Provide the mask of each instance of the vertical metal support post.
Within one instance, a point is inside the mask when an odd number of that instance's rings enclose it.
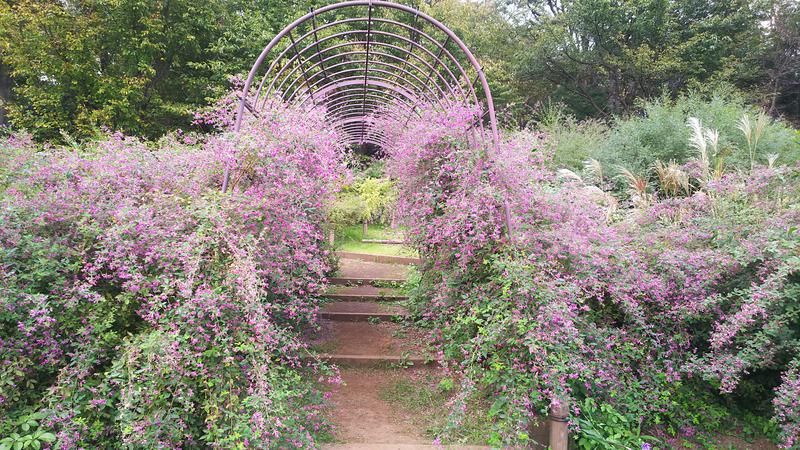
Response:
[[[366,112],[366,97],[367,93],[368,79],[370,56],[370,50],[372,26],[372,22],[373,6],[370,0],[368,8],[368,21],[366,43],[365,61],[364,70],[364,80],[362,104],[362,118],[364,121],[362,125],[360,141],[363,142],[366,130],[366,120],[365,116]]]
[[[441,57],[444,52],[446,47],[451,41],[451,37],[448,35],[446,39],[440,48],[438,53],[436,56],[436,60],[432,66],[432,67],[426,78],[425,83],[427,85],[431,82],[431,77],[439,64],[443,64]]]
[[[507,199],[504,199],[503,203],[504,211],[504,218],[507,235],[510,242],[513,242],[513,230],[511,222],[511,212],[510,205]]]
[[[410,56],[414,53],[414,44],[419,42],[420,35],[417,27],[418,25],[418,21],[419,13],[417,12],[414,16],[413,20],[410,26],[412,30],[409,30],[409,40],[410,42],[408,50],[405,52],[403,60],[404,67],[408,66]],[[394,78],[396,81],[399,77],[396,75]]]

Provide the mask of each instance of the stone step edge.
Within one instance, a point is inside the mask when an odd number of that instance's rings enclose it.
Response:
[[[378,295],[368,294],[351,294],[327,293],[322,295],[323,298],[340,301],[364,301],[369,302],[392,301],[404,301],[408,299],[408,297],[403,295],[386,295],[382,294]]]
[[[371,285],[374,283],[406,283],[406,278],[370,278],[348,277],[330,277],[328,280],[331,285]]]
[[[392,365],[403,365],[419,367],[426,366],[433,366],[438,363],[434,360],[425,358],[418,356],[408,356],[366,355],[334,354],[323,353],[318,355],[319,359],[334,363],[351,366],[370,367]]]
[[[422,262],[420,258],[395,256],[374,254],[359,253],[338,251],[336,253],[340,258],[347,259],[353,259],[368,262],[391,264],[398,264],[409,265],[411,264],[418,265]]]
[[[389,245],[401,245],[406,244],[406,241],[402,240],[386,239],[362,239],[361,242],[364,243],[382,244]]]
[[[320,450],[425,450],[429,449],[446,450],[489,450],[493,447],[486,446],[461,444],[447,445],[419,444],[401,444],[379,443],[345,443],[341,444],[322,444]]]
[[[347,312],[323,311],[318,312],[318,316],[323,319],[341,322],[368,322],[372,319],[376,319],[382,322],[389,322],[395,320],[395,318],[404,318],[408,317],[408,313],[404,312],[398,312],[394,313],[390,312]]]

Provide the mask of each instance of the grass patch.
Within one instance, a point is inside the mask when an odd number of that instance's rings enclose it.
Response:
[[[457,433],[447,433],[450,437],[445,437],[444,432],[448,425],[449,408],[447,404],[455,394],[452,381],[432,373],[426,373],[417,378],[399,378],[382,388],[379,394],[381,399],[413,414],[415,424],[424,429],[427,435],[432,438],[441,437],[443,445],[462,444],[485,444],[487,436],[491,433],[490,420],[485,409],[476,404],[472,404],[459,427]]]
[[[336,342],[332,340],[331,340],[313,345],[310,348],[312,351],[318,354],[328,354],[335,353],[337,346]]]
[[[338,250],[349,252],[376,254],[392,256],[396,256],[417,257],[416,251],[404,245],[390,244],[366,243],[362,242],[362,226],[360,225],[349,225],[345,226],[337,226],[335,234],[335,245]],[[363,238],[370,239],[403,239],[402,230],[400,229],[395,230],[379,225],[368,225],[367,234]]]

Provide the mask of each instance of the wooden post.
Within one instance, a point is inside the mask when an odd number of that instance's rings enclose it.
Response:
[[[513,242],[513,231],[511,223],[511,211],[509,202],[506,200],[503,201],[504,216],[504,220],[507,236],[510,242]]]
[[[567,420],[568,422],[569,409],[567,404],[563,402],[555,402],[551,404],[550,415],[550,421],[549,444],[551,450],[568,450],[568,444],[569,442]]]
[[[329,231],[329,245],[334,246],[335,242],[335,227],[332,227]]]
[[[366,221],[365,220],[362,224],[362,239],[366,239],[368,231],[368,222]]]

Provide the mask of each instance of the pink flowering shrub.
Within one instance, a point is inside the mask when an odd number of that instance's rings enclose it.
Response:
[[[179,448],[310,447],[325,424],[321,417],[322,394],[310,380],[337,378],[332,370],[310,359],[298,331],[316,318],[317,300],[331,266],[321,226],[327,204],[342,172],[341,149],[333,132],[328,132],[321,117],[283,108],[246,123],[241,136],[222,134],[203,139],[174,135],[153,146],[117,134],[80,150],[61,148],[42,152],[23,140],[0,144],[0,322],[0,415],[4,435],[38,433],[40,443],[58,448]],[[231,168],[230,190],[221,193],[223,167]],[[33,428],[18,428],[34,412],[39,419]]]
[[[800,361],[800,315],[797,225],[800,221],[800,167],[759,168],[752,173],[732,173],[701,188],[698,182],[688,196],[657,199],[638,208],[616,211],[613,197],[578,181],[562,181],[550,167],[542,135],[519,134],[506,137],[497,149],[468,144],[476,138],[468,131],[476,116],[469,108],[455,108],[445,114],[429,111],[404,129],[387,127],[395,144],[388,151],[387,171],[397,179],[400,207],[425,260],[416,306],[422,322],[430,325],[442,360],[467,388],[483,390],[493,402],[489,411],[497,423],[496,445],[526,442],[529,423],[540,420],[552,405],[569,404],[574,430],[582,417],[580,405],[600,403],[635,418],[633,424],[669,434],[689,431],[704,414],[685,399],[701,398],[712,389],[747,402],[772,398],[771,412],[782,431],[783,445],[789,447],[798,443],[797,366]],[[506,235],[505,204],[510,212],[512,236]],[[634,437],[626,445],[645,444],[645,437]]]

